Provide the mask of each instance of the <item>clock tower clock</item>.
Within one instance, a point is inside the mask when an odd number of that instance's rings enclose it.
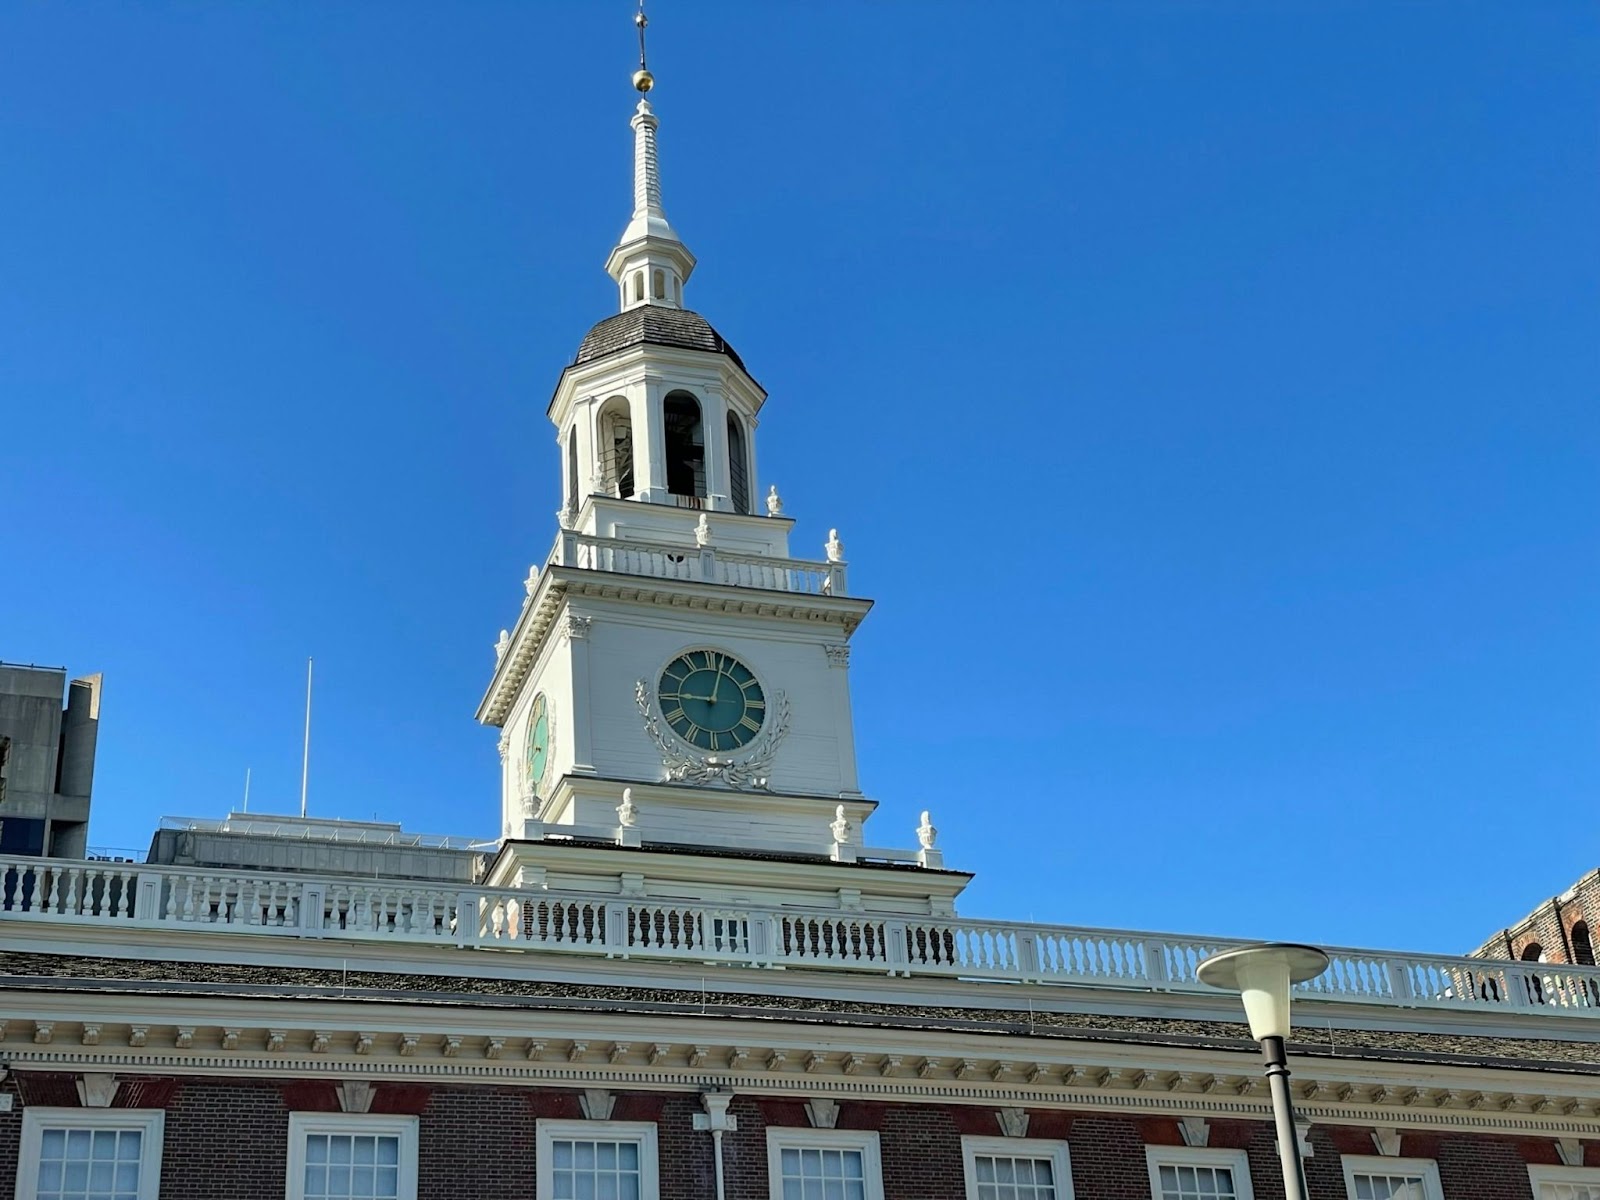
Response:
[[[860,842],[860,828],[875,806],[858,788],[849,688],[850,639],[871,605],[850,593],[842,543],[831,530],[819,559],[791,557],[792,521],[774,488],[758,493],[757,430],[767,395],[730,343],[684,300],[696,260],[667,218],[662,203],[655,114],[647,97],[655,79],[641,66],[633,130],[633,211],[605,266],[615,285],[619,311],[592,326],[558,380],[547,409],[562,470],[554,547],[528,574],[520,613],[496,644],[496,668],[477,717],[502,731],[501,837],[507,845],[558,838],[747,853],[804,854]]]

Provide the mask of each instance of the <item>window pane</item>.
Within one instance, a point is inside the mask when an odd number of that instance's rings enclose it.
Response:
[[[1202,1166],[1183,1164],[1160,1164],[1157,1175],[1161,1200],[1237,1200],[1231,1169],[1227,1167]]]

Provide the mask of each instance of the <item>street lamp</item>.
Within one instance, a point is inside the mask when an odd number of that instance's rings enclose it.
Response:
[[[1285,1047],[1290,1028],[1291,986],[1317,977],[1328,967],[1329,958],[1321,949],[1301,944],[1270,943],[1240,948],[1207,958],[1197,967],[1197,979],[1210,986],[1241,993],[1251,1034],[1261,1047],[1271,1094],[1286,1200],[1307,1200],[1307,1190],[1294,1119]]]

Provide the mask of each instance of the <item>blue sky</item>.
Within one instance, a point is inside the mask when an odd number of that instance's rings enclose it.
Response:
[[[810,556],[837,525],[850,553],[853,589],[877,599],[851,668],[865,786],[882,804],[872,840],[909,846],[917,812],[930,807],[951,863],[978,871],[965,912],[1074,923],[1462,951],[1599,863],[1600,572],[1596,569],[1600,291],[1600,8],[1573,4],[1117,3],[656,4],[651,28],[667,211],[702,263],[685,297],[730,339],[771,394],[761,430],[761,484],[778,483]],[[547,552],[561,495],[547,396],[583,332],[615,306],[601,263],[629,215],[630,5],[367,2],[337,5],[24,4],[0,12],[0,391],[7,582],[0,590],[0,657],[106,673],[94,842],[141,847],[161,814],[222,815],[252,768],[256,809],[297,803],[304,657],[318,660],[312,811],[492,836],[498,807],[495,736],[472,719],[529,563]]]

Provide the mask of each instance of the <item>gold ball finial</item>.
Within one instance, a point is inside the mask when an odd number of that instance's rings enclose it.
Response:
[[[633,85],[641,94],[650,92],[654,85],[654,77],[648,70],[641,69],[633,74]]]

